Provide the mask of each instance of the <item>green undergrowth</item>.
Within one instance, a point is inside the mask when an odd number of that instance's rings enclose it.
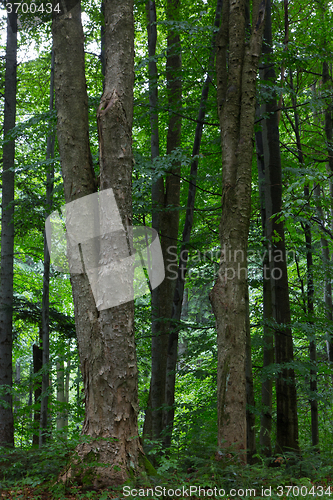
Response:
[[[248,498],[252,499],[267,498],[272,499],[303,498],[308,499],[333,497],[333,460],[330,452],[317,453],[310,448],[304,451],[301,457],[290,453],[268,459],[259,455],[255,456],[256,463],[244,466],[233,452],[218,452],[213,447],[202,449],[181,451],[174,449],[164,452],[159,443],[150,443],[149,452],[145,465],[146,472],[137,476],[134,473],[125,485],[95,491],[87,485],[64,484],[56,481],[71,456],[78,441],[52,443],[39,450],[29,450],[17,449],[9,451],[0,448],[0,499],[44,499],[86,499],[105,500],[151,498],[156,500],[160,498],[172,499],[179,498]],[[150,466],[151,461],[156,467]]]

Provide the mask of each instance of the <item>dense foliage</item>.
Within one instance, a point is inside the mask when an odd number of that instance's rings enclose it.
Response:
[[[307,2],[294,0],[289,3],[289,32],[286,36],[284,2],[272,3],[274,63],[277,71],[277,83],[258,81],[257,98],[259,104],[276,94],[279,101],[279,126],[283,173],[283,205],[278,216],[284,221],[288,259],[288,272],[295,357],[292,366],[296,372],[300,447],[302,456],[281,456],[281,467],[267,468],[273,459],[262,458],[258,438],[254,465],[243,468],[231,460],[231,455],[221,456],[216,453],[217,416],[217,352],[215,323],[209,299],[218,269],[220,254],[218,233],[221,214],[222,168],[215,82],[211,85],[199,158],[194,223],[189,249],[189,263],[180,329],[176,384],[175,419],[171,449],[164,450],[159,442],[146,442],[149,457],[156,467],[158,475],[153,483],[181,487],[191,484],[205,488],[217,486],[228,491],[232,488],[256,488],[258,498],[262,487],[274,487],[270,498],[277,498],[277,485],[306,486],[309,498],[314,498],[310,488],[332,484],[332,421],[333,373],[327,350],[333,331],[332,312],[327,311],[324,294],[327,280],[331,281],[332,271],[331,259],[323,261],[323,239],[332,256],[333,247],[332,174],[328,158],[332,153],[332,145],[325,132],[325,109],[332,115],[332,6],[330,2]],[[17,111],[16,126],[4,140],[15,139],[15,239],[13,353],[15,449],[0,459],[0,486],[7,489],[4,498],[84,498],[117,498],[121,491],[85,492],[75,486],[66,491],[54,482],[78,440],[84,416],[82,385],[75,335],[74,311],[69,276],[51,267],[50,290],[50,364],[42,368],[49,371],[49,442],[45,448],[31,450],[33,435],[39,433],[33,415],[39,411],[41,395],[36,402],[33,393],[41,382],[41,372],[35,374],[33,368],[33,345],[40,345],[41,311],[43,276],[43,236],[46,213],[46,177],[51,168],[55,169],[53,211],[64,205],[63,185],[56,141],[55,159],[46,159],[47,137],[55,131],[57,113],[48,111],[51,56],[50,22],[32,22],[22,13],[19,34]],[[147,25],[145,2],[137,0],[135,4],[135,68],[133,148],[135,161],[133,171],[133,211],[135,225],[151,225],[151,187],[156,178],[167,173],[175,159],[181,163],[180,239],[174,243],[175,256],[180,247],[190,175],[191,154],[201,91],[206,76],[216,0],[182,1],[180,21],[174,22],[182,41],[183,122],[181,147],[166,156],[166,136],[169,113],[166,88],[166,42],[167,24],[164,4],[157,3],[157,55],[159,99],[160,156],[151,164],[149,107]],[[263,368],[263,284],[262,267],[265,249],[262,234],[256,152],[253,148],[252,209],[249,243],[249,270],[250,316],[255,403],[251,410],[256,416],[256,433],[259,437],[262,380],[276,377],[279,366],[274,363]],[[82,5],[86,55],[86,74],[89,99],[91,148],[96,177],[99,173],[96,113],[103,87],[100,53],[100,3],[90,0]],[[139,382],[139,428],[141,433],[148,401],[151,361],[151,326],[150,295],[135,301],[135,324]],[[314,312],[310,314],[308,306],[309,276],[305,230],[309,225],[312,237]],[[320,455],[311,448],[311,401],[318,400]],[[0,68],[4,68],[6,12],[2,8],[0,21],[2,30]],[[317,362],[310,361],[308,344],[316,342]],[[310,379],[315,376],[319,387],[314,395],[310,390]],[[323,82],[323,66],[326,62],[329,70],[329,79]],[[148,487],[148,478],[144,478],[132,488]],[[1,112],[3,107],[4,81],[0,78]],[[272,442],[274,438],[275,403],[273,398],[273,419]],[[46,490],[33,490],[47,480]],[[262,117],[258,116],[255,127],[259,131]],[[58,425],[64,415],[66,425]]]

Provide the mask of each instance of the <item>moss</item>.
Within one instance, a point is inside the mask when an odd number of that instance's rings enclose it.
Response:
[[[155,476],[157,475],[157,471],[156,470],[151,463],[147,458],[145,455],[141,455],[139,459],[139,465],[145,470],[149,477],[150,476]]]

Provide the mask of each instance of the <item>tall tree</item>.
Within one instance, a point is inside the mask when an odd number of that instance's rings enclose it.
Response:
[[[262,131],[258,129],[255,134],[257,158],[259,189],[262,229],[262,233],[264,241],[263,278],[263,368],[265,369],[274,363],[274,334],[270,324],[272,317],[272,303],[271,286],[269,272],[269,247],[267,237],[265,199],[265,165],[263,148]],[[261,400],[262,407],[260,424],[260,445],[262,453],[269,457],[272,455],[271,433],[272,429],[272,400],[273,378],[266,375],[262,381]],[[270,21],[266,18],[265,31]],[[260,116],[259,106],[257,106],[257,116]],[[265,44],[265,32],[263,44]]]
[[[165,390],[169,324],[172,312],[172,302],[175,285],[169,265],[170,254],[167,249],[176,242],[178,237],[179,217],[180,181],[180,165],[173,162],[164,180],[161,176],[153,185],[152,193],[153,213],[153,228],[158,230],[160,236],[166,275],[164,280],[159,287],[152,291],[152,346],[151,397],[152,438],[161,439],[163,428],[163,406],[165,402]],[[180,18],[180,0],[167,0],[166,11],[168,24],[166,69],[169,116],[167,139],[167,156],[181,145],[181,118],[179,114],[181,107],[182,90],[181,69],[181,43],[177,22]],[[149,68],[152,79],[150,90],[151,121],[152,131],[151,142],[152,150],[152,160],[159,151],[158,132],[157,99],[157,73],[156,66],[151,59]],[[154,2],[149,2],[149,54],[151,58],[155,52],[157,34],[156,29],[156,11]]]
[[[216,47],[216,33],[213,33],[212,42],[207,74],[202,90],[195,134],[192,153],[193,159],[191,163],[190,178],[185,220],[182,238],[182,244],[180,253],[178,271],[173,300],[172,313],[168,343],[168,351],[166,371],[166,381],[165,396],[166,408],[164,416],[164,427],[166,431],[164,442],[166,446],[170,446],[173,427],[176,369],[178,350],[178,342],[179,322],[181,317],[184,294],[185,280],[187,271],[188,249],[194,218],[194,211],[196,191],[196,182],[199,162],[198,157],[200,150],[203,127],[205,118],[207,101],[210,87],[213,81],[213,73],[215,61]],[[214,28],[219,29],[222,6],[222,0],[217,0],[214,24]]]
[[[222,182],[222,214],[220,226],[220,240],[222,250],[218,277],[210,296],[216,321],[218,344],[218,447],[232,447],[241,454],[242,459],[246,462],[246,377],[245,373],[246,349],[246,337],[248,316],[247,299],[248,290],[247,277],[247,254],[248,236],[251,208],[251,185],[252,145],[255,108],[256,78],[261,46],[265,14],[265,2],[253,1],[252,30],[249,41],[246,45],[246,2],[242,0],[231,1],[226,0],[223,5],[222,20],[217,43],[217,60],[218,108],[221,132],[223,177]]]
[[[1,238],[0,319],[0,379],[1,399],[5,403],[0,405],[0,445],[14,446],[14,429],[12,407],[12,342],[13,280],[14,246],[14,174],[15,142],[6,136],[15,125],[16,110],[17,64],[17,16],[13,9],[7,16],[6,68],[5,74],[4,117],[3,173],[2,178],[2,205]]]
[[[290,311],[289,292],[285,243],[283,222],[278,220],[277,214],[280,212],[282,204],[282,176],[277,107],[276,96],[274,95],[262,105],[261,114],[266,117],[262,121],[262,131],[265,168],[265,195],[266,229],[272,256],[269,263],[270,279],[272,298],[272,311],[275,322],[275,362],[281,366],[276,381],[277,419],[277,429],[276,448],[277,452],[299,449],[298,440],[298,423],[296,390],[294,369],[286,366],[293,361],[293,340],[290,326],[291,318]],[[268,0],[265,38],[263,49],[264,54],[270,56],[273,50],[272,43],[271,4]],[[268,57],[268,62],[263,66],[260,76],[263,82],[275,83],[275,72],[271,57]]]
[[[105,463],[106,467],[94,466],[91,482],[96,486],[125,482],[132,470],[138,470],[141,447],[138,437],[137,416],[138,401],[137,388],[137,371],[133,325],[134,310],[133,301],[109,309],[97,310],[87,275],[83,273],[71,275],[79,353],[85,393],[85,416],[83,434],[91,437],[89,442],[80,444],[77,450],[79,458]],[[100,148],[100,190],[112,188],[114,193],[125,232],[127,242],[132,222],[131,180],[132,166],[132,136],[134,61],[134,38],[133,5],[132,0],[118,1],[105,0],[105,88],[97,114]],[[96,188],[89,143],[88,104],[85,76],[83,33],[81,21],[81,6],[78,2],[71,10],[53,19],[53,31],[55,58],[55,83],[59,149],[64,182],[66,204],[95,192]],[[80,474],[73,463],[69,476]]]
[[[159,155],[158,88],[158,75],[156,59],[157,27],[156,6],[155,1],[149,0],[146,5],[147,21],[148,44],[149,66],[148,64],[149,76],[149,98],[150,114],[151,136],[150,142],[151,146],[151,157],[152,163]],[[158,319],[160,287],[151,290],[152,328],[152,352],[163,355],[164,350],[165,337],[160,337],[158,333],[159,324],[157,323]],[[152,208],[152,226],[158,233],[160,211],[163,205],[164,182],[162,175],[153,182],[151,194]],[[146,409],[143,433],[143,437],[153,437],[153,417],[154,419],[154,434],[161,432],[156,429],[159,414],[154,411],[154,418],[152,412],[152,381],[151,379],[148,401],[148,405]],[[159,374],[155,368],[158,364],[158,360],[155,353],[155,359],[152,355],[152,364],[154,367],[154,377],[156,386],[156,378]],[[162,402],[156,401],[156,395],[154,391],[155,404],[156,408],[161,408]],[[154,335],[155,329],[157,334]]]

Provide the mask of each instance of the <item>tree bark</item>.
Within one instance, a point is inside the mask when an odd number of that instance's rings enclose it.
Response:
[[[246,337],[248,314],[246,299],[248,293],[247,274],[247,246],[251,207],[251,171],[253,146],[252,142],[255,108],[256,77],[260,53],[265,12],[265,3],[254,2],[252,32],[248,43],[245,47],[245,1],[238,0],[232,2],[224,1],[221,26],[219,31],[217,56],[218,106],[221,131],[223,176],[222,199],[222,214],[220,228],[220,238],[222,250],[218,277],[210,296],[216,321],[218,341],[218,388],[218,446],[222,448],[230,448],[240,455],[241,460],[246,461],[246,375],[245,371],[246,351]],[[229,50],[227,66],[227,46]]]
[[[282,178],[277,109],[276,97],[274,97],[263,105],[261,110],[262,114],[269,117],[262,121],[262,128],[265,169],[265,199],[267,234],[270,245],[272,258],[270,258],[270,278],[272,295],[273,315],[276,324],[275,329],[275,355],[276,363],[281,366],[276,382],[277,414],[277,427],[276,450],[278,454],[284,451],[299,451],[298,438],[298,423],[296,390],[294,369],[286,368],[286,364],[293,361],[293,341],[290,326],[291,319],[290,315],[289,294],[287,268],[283,222],[277,222],[276,214],[280,212],[282,204]],[[270,3],[267,2],[267,21],[263,51],[268,55],[272,53],[272,40],[270,14]],[[275,72],[273,64],[268,61],[268,65],[263,68],[260,76],[263,81],[275,82]],[[274,235],[278,236],[278,242]]]
[[[152,188],[153,218],[153,227],[159,231],[165,267],[165,278],[161,285],[152,291],[152,365],[150,394],[151,410],[151,436],[155,439],[160,439],[164,430],[163,415],[163,408],[165,401],[166,370],[169,324],[172,312],[172,301],[175,285],[170,265],[172,261],[170,257],[169,247],[175,244],[178,238],[180,185],[180,164],[173,163],[165,179],[161,177],[155,182]],[[167,38],[167,53],[166,70],[169,117],[167,140],[167,155],[171,154],[181,143],[181,118],[178,114],[181,107],[182,90],[181,69],[181,47],[179,29],[169,24]],[[157,68],[151,60],[149,66],[152,79],[150,89],[151,122],[152,130],[152,158],[159,153],[158,140],[157,90]],[[150,34],[149,39],[149,54],[152,58],[155,53],[157,33],[156,28],[156,6],[149,2],[150,22],[148,28]],[[167,21],[172,22],[178,21],[180,17],[180,0],[168,0],[166,7]]]
[[[1,242],[0,323],[0,387],[2,391],[1,398],[5,403],[4,407],[0,405],[0,446],[14,446],[14,430],[12,400],[13,371],[12,366],[12,322],[13,300],[13,273],[14,251],[14,170],[15,146],[14,140],[5,140],[3,147],[2,201]],[[4,110],[4,138],[15,125],[16,113],[17,60],[17,15],[13,12],[7,14],[7,30]]]
[[[161,423],[161,409],[163,402],[162,396],[163,378],[163,367],[159,367],[159,362],[163,360],[163,355],[165,351],[165,337],[162,337],[159,332],[160,328],[159,318],[160,314],[160,297],[161,285],[151,291],[152,327],[152,372],[149,391],[148,404],[146,411],[143,433],[144,437],[154,438],[159,438],[162,430]],[[149,0],[146,5],[147,17],[148,22],[147,26],[148,40],[149,68],[149,97],[151,132],[151,157],[152,163],[159,155],[158,101],[158,80],[157,65],[155,60],[157,37],[157,27],[156,8],[155,1]],[[161,211],[163,207],[164,191],[164,181],[162,176],[153,182],[151,195],[152,203],[152,227],[159,233],[159,226]]]
[[[274,363],[274,336],[272,328],[268,324],[271,320],[273,316],[272,311],[272,300],[270,279],[268,274],[269,270],[269,246],[267,240],[265,197],[265,166],[262,136],[262,131],[258,130],[255,134],[256,143],[259,189],[262,229],[264,241],[263,278],[263,370]],[[272,397],[273,379],[264,375],[262,378],[261,403],[262,407],[261,415],[260,436],[260,445],[262,453],[269,457],[272,455],[271,437],[272,423]],[[267,29],[268,19],[266,19],[265,30]],[[260,114],[258,106],[257,108],[257,117]]]
[[[56,366],[57,370],[57,401],[61,404],[61,408],[57,414],[57,430],[60,431],[65,427],[66,423],[64,408],[65,398],[65,382],[64,377],[65,373],[64,361],[62,360],[57,362]]]
[[[139,470],[139,460],[142,449],[138,438],[137,415],[138,408],[137,371],[133,325],[134,321],[134,308],[133,301],[98,312],[86,272],[71,275],[80,361],[85,393],[85,419],[82,432],[91,440],[78,446],[77,453],[83,464],[74,463],[64,478],[69,476],[83,482],[88,478],[94,487],[123,483],[131,473]],[[126,235],[128,240],[132,219],[131,180],[132,168],[132,140],[134,57],[134,38],[133,5],[131,0],[115,1],[105,0],[105,88],[97,114],[100,148],[100,190],[112,188]],[[84,67],[83,32],[81,22],[81,10],[79,2],[71,10],[53,21],[55,60],[55,83],[59,149],[64,181],[65,199],[68,203],[95,192],[96,188],[90,152],[88,130],[88,103]],[[104,468],[94,464],[88,465],[91,460],[108,464]]]
[[[40,417],[40,399],[42,392],[41,381],[37,379],[37,375],[42,368],[42,349],[37,345],[33,343],[33,361],[34,383],[34,407],[35,405],[34,414],[34,429],[33,440],[32,444],[37,447],[39,444],[39,439]]]
[[[176,371],[178,348],[178,343],[179,323],[181,316],[184,292],[185,280],[187,271],[188,249],[193,221],[196,190],[196,182],[198,166],[198,158],[194,158],[200,153],[200,148],[207,101],[210,86],[213,80],[212,73],[214,69],[215,56],[216,52],[216,34],[213,34],[212,45],[208,66],[208,71],[202,91],[197,123],[192,153],[193,159],[191,163],[190,178],[186,214],[182,238],[182,245],[180,254],[177,279],[174,294],[170,330],[168,341],[168,351],[166,373],[166,377],[165,398],[166,408],[164,416],[164,427],[166,431],[166,435],[164,441],[165,446],[170,446],[172,434],[174,415],[174,402]],[[222,7],[222,0],[217,1],[214,25],[217,29],[219,27]]]
[[[255,401],[253,377],[252,362],[251,337],[250,328],[249,305],[249,296],[246,296],[246,302],[248,311],[247,313],[246,336],[246,364],[245,368],[246,378],[246,403],[247,407],[246,412],[247,444],[247,463],[253,463],[255,462],[254,456],[256,453],[256,444],[255,421]]]

